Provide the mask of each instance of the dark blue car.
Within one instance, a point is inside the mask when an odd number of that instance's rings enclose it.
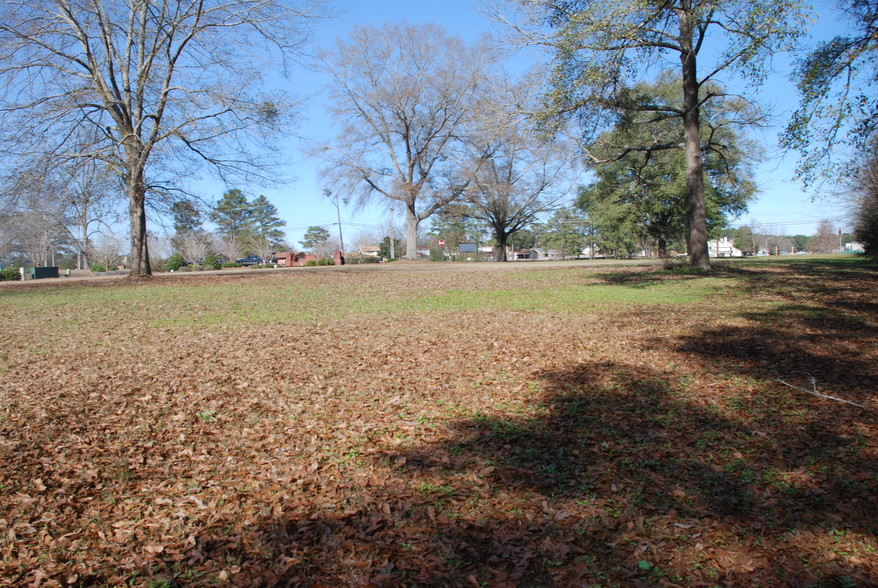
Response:
[[[245,266],[255,265],[264,263],[261,257],[254,255],[250,255],[245,257],[236,259],[236,263]]]

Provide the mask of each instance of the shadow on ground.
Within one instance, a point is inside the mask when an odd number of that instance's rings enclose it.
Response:
[[[238,578],[259,577],[267,584],[328,585],[336,581],[345,585],[524,586],[699,584],[776,585],[869,585],[874,578],[878,515],[873,504],[878,463],[867,449],[868,438],[850,434],[851,408],[832,403],[803,413],[792,394],[781,389],[755,397],[747,406],[726,407],[692,402],[692,394],[670,374],[624,364],[595,362],[539,375],[544,392],[542,416],[523,418],[476,415],[452,423],[442,442],[377,456],[387,468],[359,494],[332,497],[337,501],[305,518],[274,518],[229,537],[213,530],[199,538],[201,556],[237,561]],[[301,490],[318,494],[327,492],[316,482]]]

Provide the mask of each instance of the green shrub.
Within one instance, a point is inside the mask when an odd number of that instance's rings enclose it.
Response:
[[[381,259],[376,256],[350,256],[345,258],[345,264],[367,264],[380,263]]]
[[[329,266],[334,265],[334,261],[331,259],[320,259],[317,263],[318,266]]]
[[[306,265],[306,267],[316,267],[318,264],[319,263],[315,260],[307,260]]]
[[[183,257],[178,253],[174,253],[167,259],[166,263],[166,267],[168,271],[176,271],[187,265]]]
[[[222,264],[222,268],[234,268],[241,267],[241,265],[237,263],[231,262],[227,262]]]
[[[101,273],[107,271],[106,267],[100,264],[92,264],[89,269],[93,272],[97,272]]]
[[[218,259],[215,254],[211,253],[206,255],[203,261],[202,265],[204,269],[219,269],[223,266]]]
[[[8,267],[0,270],[0,281],[15,281],[20,280],[20,273],[18,268]]]

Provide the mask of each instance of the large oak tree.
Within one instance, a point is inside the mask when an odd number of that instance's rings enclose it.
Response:
[[[575,168],[571,146],[565,141],[550,141],[536,131],[531,115],[536,101],[534,85],[526,78],[516,85],[497,75],[493,88],[476,107],[478,111],[474,137],[475,157],[488,156],[481,165],[473,165],[469,186],[466,191],[464,200],[469,204],[469,214],[491,227],[495,243],[495,259],[500,262],[507,262],[507,245],[511,237],[537,220],[542,214],[552,211],[574,185],[573,174]]]
[[[659,120],[675,116],[683,130],[688,200],[689,262],[695,268],[709,268],[704,199],[704,174],[700,136],[700,114],[705,103],[715,97],[705,86],[722,74],[736,73],[752,82],[759,82],[766,73],[765,60],[775,52],[789,48],[804,28],[801,0],[618,0],[608,2],[596,0],[506,0],[500,3],[513,7],[511,14],[495,8],[492,15],[510,25],[520,41],[549,48],[553,55],[553,68],[547,115],[578,119],[588,144],[600,132],[631,112],[651,112]],[[681,85],[681,103],[677,106],[653,103],[647,96],[631,91],[634,84],[675,62]],[[665,147],[661,144],[631,145],[630,149],[653,151]],[[698,61],[705,53],[710,55],[706,66]]]
[[[150,275],[146,215],[151,196],[163,190],[184,188],[179,176],[205,163],[222,174],[260,174],[266,159],[252,155],[274,131],[285,127],[288,101],[281,95],[264,91],[263,66],[271,60],[283,71],[300,51],[318,0],[127,0],[1,0],[0,5],[0,80],[0,143],[7,157],[27,159],[48,158],[52,160],[97,159],[111,166],[123,181],[130,223],[130,275]],[[97,130],[96,141],[86,146],[71,144],[68,139],[78,135],[80,129]]]
[[[485,73],[485,53],[477,47],[472,47],[435,25],[412,26],[397,24],[380,27],[362,26],[354,29],[348,39],[338,41],[323,57],[326,71],[331,75],[330,95],[333,115],[341,127],[333,144],[322,146],[317,154],[325,161],[324,171],[337,187],[358,195],[361,203],[376,195],[404,204],[406,213],[407,240],[406,257],[415,260],[417,253],[417,234],[419,223],[462,194],[468,185],[468,165],[478,166],[481,160],[468,160],[464,144],[480,83]]]
[[[613,129],[602,134],[588,149],[595,158],[611,160],[597,167],[595,181],[581,190],[578,204],[596,225],[604,243],[632,242],[631,236],[639,237],[658,249],[659,257],[666,257],[670,246],[679,246],[687,241],[687,208],[688,192],[686,166],[683,150],[683,130],[672,117],[658,122],[652,113],[635,112],[619,121]],[[709,235],[725,227],[730,217],[736,217],[746,210],[748,201],[757,193],[752,166],[759,160],[760,150],[746,136],[747,127],[762,118],[761,110],[737,97],[718,98],[724,91],[714,83],[706,88],[717,97],[703,105],[700,119],[705,198],[705,217]],[[680,103],[679,81],[667,71],[655,83],[638,85],[636,91],[648,96],[653,103],[672,106]],[[651,145],[678,146],[654,150],[628,149],[629,145]]]

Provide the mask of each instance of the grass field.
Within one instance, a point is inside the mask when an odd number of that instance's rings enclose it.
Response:
[[[648,586],[875,586],[878,574],[878,266],[852,256],[723,263],[708,273],[613,265],[402,266],[395,271],[365,268],[158,277],[145,282],[7,284],[0,289],[0,473],[0,585],[146,586],[283,585],[320,586]]]

